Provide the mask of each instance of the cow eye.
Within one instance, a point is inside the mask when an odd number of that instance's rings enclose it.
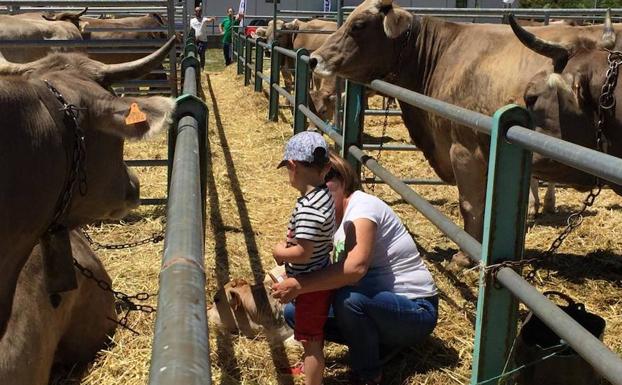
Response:
[[[362,30],[365,26],[365,22],[361,21],[358,21],[353,23],[352,28],[353,31],[358,31]]]
[[[533,108],[538,98],[538,95],[525,95],[524,98],[525,104],[527,108]]]

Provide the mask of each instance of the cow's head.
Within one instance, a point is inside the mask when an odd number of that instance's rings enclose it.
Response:
[[[394,5],[392,0],[366,0],[353,11],[342,26],[326,40],[322,46],[312,54],[310,63],[315,69],[316,74],[327,77],[337,75],[363,82],[367,82],[375,78],[382,78],[395,69],[399,57],[400,39],[411,28],[414,16],[408,12]]]
[[[68,103],[79,107],[79,125],[85,131],[86,143],[86,176],[87,190],[85,195],[74,193],[65,224],[70,227],[87,223],[99,219],[120,218],[139,204],[139,187],[138,180],[123,163],[123,144],[125,138],[138,139],[150,136],[169,125],[174,111],[174,100],[164,97],[118,97],[109,90],[112,83],[138,78],[148,73],[161,63],[175,41],[171,40],[158,50],[142,59],[131,62],[110,65],[101,63],[79,54],[53,54],[31,63],[15,64],[0,60],[0,75],[22,75],[18,79],[26,79],[38,88],[39,98],[51,100],[52,106],[58,105],[56,98],[44,85],[43,79],[58,89]],[[134,103],[143,114],[145,118],[133,123],[126,120]],[[42,121],[50,123],[52,130],[57,125],[64,125],[62,119],[50,112]],[[71,166],[67,165],[64,172],[68,173]]]
[[[319,117],[326,121],[332,119],[335,109],[336,93],[320,89],[314,90],[309,91],[309,95],[315,109]]]
[[[282,20],[277,20],[276,27],[277,31],[276,36],[276,41],[278,46],[288,48],[292,48],[293,44],[292,41],[293,35],[289,33],[278,32],[283,30],[290,31],[297,30],[300,24],[300,22],[296,19],[291,22],[285,22]],[[265,32],[265,36],[268,44],[272,44],[274,40],[274,25],[273,20],[269,21]]]
[[[582,38],[566,43],[555,43],[543,40],[524,30],[511,17],[510,22],[515,33],[522,43],[537,53],[552,58],[554,70],[541,72],[535,75],[527,85],[524,95],[525,106],[532,112],[537,131],[592,149],[596,149],[596,126],[598,119],[598,110],[599,100],[608,67],[608,53],[602,48],[613,48],[615,44],[615,37],[609,15],[604,25],[604,31],[601,41],[595,41]],[[554,178],[559,181],[582,186],[589,186],[595,181],[593,177],[566,166],[558,165],[534,153],[534,173],[544,178]],[[614,111],[603,132],[609,145],[607,150],[610,154],[618,157],[622,157],[622,88],[617,86],[614,93],[617,101]],[[611,186],[618,192],[622,192],[622,187]]]
[[[254,338],[261,330],[269,334],[281,327],[282,323],[279,319],[281,310],[280,305],[271,297],[265,284],[251,285],[243,279],[233,279],[227,283],[214,295],[213,304],[208,307],[208,320],[222,331],[233,333],[239,333],[249,338]]]

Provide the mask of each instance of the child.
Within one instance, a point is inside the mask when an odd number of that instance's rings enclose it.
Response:
[[[330,168],[328,146],[320,133],[306,131],[295,135],[287,143],[284,156],[278,167],[287,166],[290,185],[300,191],[301,196],[297,201],[289,222],[286,241],[278,244],[274,247],[273,255],[277,264],[285,264],[287,276],[306,273],[326,267],[330,262],[330,255],[335,227],[335,212],[334,201],[324,181],[324,176]],[[323,330],[331,301],[331,290],[302,294],[296,298],[295,327],[294,336],[304,346],[304,359],[305,385],[318,385],[322,383],[324,366],[323,345]]]

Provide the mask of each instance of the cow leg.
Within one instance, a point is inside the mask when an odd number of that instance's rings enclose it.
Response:
[[[555,213],[556,211],[556,206],[555,187],[555,183],[549,182],[548,182],[543,205],[543,212],[548,213]]]
[[[450,159],[459,193],[459,199],[460,211],[463,218],[465,231],[480,242],[482,238],[484,206],[485,208],[486,174],[487,167],[486,162],[479,150],[470,150],[463,145],[458,143],[453,143],[450,149]],[[473,262],[462,251],[453,256],[451,266],[452,269],[458,269],[470,266]]]
[[[538,215],[540,207],[539,190],[539,182],[536,178],[532,178],[530,184],[529,206],[528,211],[528,215],[534,217]]]
[[[28,259],[22,257],[29,255],[31,249],[23,249],[3,255],[0,259],[0,270],[5,278],[0,279],[0,339],[2,339],[7,327],[12,311],[17,282],[20,272]]]

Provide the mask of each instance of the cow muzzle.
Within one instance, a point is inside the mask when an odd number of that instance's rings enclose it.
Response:
[[[314,72],[315,74],[321,77],[330,77],[334,75],[334,71],[322,57],[314,53],[310,56],[309,63],[310,67]]]

